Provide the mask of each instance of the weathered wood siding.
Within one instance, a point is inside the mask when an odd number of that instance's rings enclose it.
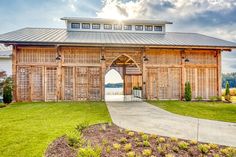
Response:
[[[162,49],[150,49],[146,51],[147,58],[150,58],[147,64],[146,62],[147,84],[147,88],[146,90],[148,99],[179,99],[183,98],[184,94],[184,83],[188,81],[190,82],[192,90],[192,98],[201,97],[207,99],[213,96],[218,96],[219,92],[218,81],[220,77],[217,71],[218,67],[218,51],[214,50],[184,50]],[[189,58],[189,62],[185,62],[185,58]]]
[[[128,56],[134,63],[137,67],[120,71],[124,80],[125,94],[131,94],[133,86],[143,86],[143,98],[152,99],[179,99],[183,98],[184,92],[184,83],[188,80],[191,84],[193,98],[200,96],[206,99],[212,96],[216,96],[220,94],[221,89],[220,85],[221,79],[220,75],[221,71],[221,58],[220,51],[216,50],[192,50],[170,49],[157,49],[151,48],[147,49],[135,48],[79,47],[48,47],[44,46],[26,47],[14,47],[13,54],[13,67],[14,97],[16,101],[31,101],[84,100],[102,100],[104,97],[104,80],[106,72],[110,70],[112,62],[122,55]],[[61,56],[61,62],[55,59],[59,53]],[[145,55],[149,60],[146,62],[142,61]],[[138,70],[140,70],[141,75],[134,75]],[[105,57],[106,61],[101,61],[101,56]],[[183,62],[187,57],[191,62]],[[119,67],[112,67],[117,69]]]

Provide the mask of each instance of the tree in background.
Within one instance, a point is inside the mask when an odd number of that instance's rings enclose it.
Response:
[[[12,96],[13,98],[12,93],[12,79],[9,77],[5,79],[3,87],[3,102],[6,104],[10,104],[12,101]]]
[[[227,80],[226,85],[225,98],[225,100],[230,102],[230,86],[228,81]]]
[[[185,85],[185,95],[184,96],[186,101],[191,101],[192,97],[191,91],[191,87],[190,82],[186,82]]]

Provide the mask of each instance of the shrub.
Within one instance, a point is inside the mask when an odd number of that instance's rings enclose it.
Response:
[[[147,134],[143,134],[142,137],[143,140],[145,141],[149,139],[149,136]]]
[[[187,142],[182,141],[178,143],[178,147],[183,150],[187,150],[189,145]]]
[[[174,152],[178,153],[179,152],[179,148],[175,146],[172,148]]]
[[[128,157],[135,157],[135,152],[131,151],[126,154],[127,156]]]
[[[211,98],[210,96],[210,101],[217,101],[217,96],[212,96]]]
[[[164,149],[166,148],[163,148],[160,146],[157,147],[157,152],[162,155],[164,155],[166,150]]]
[[[137,138],[136,136],[134,139],[135,142],[138,142],[139,140],[138,136]]]
[[[175,155],[171,154],[166,154],[165,157],[175,157]]]
[[[130,142],[129,144],[125,144],[124,149],[126,152],[130,151],[132,148],[132,144]]]
[[[228,148],[221,149],[220,152],[226,156],[229,157],[235,157],[236,155],[236,149],[231,147],[226,147]]]
[[[179,139],[175,137],[171,137],[171,141],[173,142],[177,142],[178,140]]]
[[[213,143],[207,145],[211,148],[209,149],[218,149],[219,148],[217,144],[211,144]]]
[[[128,135],[132,137],[133,137],[135,133],[133,132],[129,132]]]
[[[144,135],[144,132],[140,132],[138,133],[140,136]]]
[[[154,139],[156,139],[158,136],[154,134],[150,134],[152,135],[150,137]]]
[[[107,127],[106,124],[102,124],[101,127],[100,131],[101,130],[102,131],[106,131]]]
[[[198,101],[202,101],[204,99],[200,96],[196,96],[198,97],[194,98]]]
[[[108,145],[106,148],[106,152],[109,153],[111,152],[111,146]]]
[[[10,104],[12,101],[12,96],[13,98],[12,93],[12,80],[9,76],[4,82],[3,89],[3,102],[6,104]]]
[[[115,144],[114,142],[113,147],[115,150],[120,150],[121,146],[120,144],[116,143]]]
[[[150,149],[145,149],[142,151],[142,155],[147,157],[151,156],[152,152],[152,150]]]
[[[191,87],[190,82],[186,82],[185,85],[185,92],[184,96],[186,101],[191,101],[192,97],[191,91]]]
[[[159,144],[160,143],[164,143],[166,141],[165,138],[161,137],[159,138],[158,139]]]
[[[102,144],[103,146],[107,145],[108,142],[107,139],[102,139]]]
[[[199,142],[196,140],[192,140],[191,139],[190,144],[195,145]]]
[[[228,81],[226,82],[226,86],[225,99],[226,101],[230,101],[230,87]]]
[[[76,126],[76,130],[80,132],[82,132],[82,130],[89,126],[89,122],[87,121],[85,121],[81,123]]]
[[[127,139],[124,137],[123,136],[120,140],[120,144],[121,143],[123,144],[127,142]]]
[[[199,145],[198,146],[198,150],[205,154],[209,152],[210,147],[206,144],[201,144]]]
[[[147,141],[143,141],[143,146],[148,147],[150,146],[150,143]]]
[[[80,132],[74,131],[72,131],[66,134],[67,141],[69,146],[76,148],[77,148],[81,145],[82,145],[84,141],[82,140],[82,136]]]
[[[79,148],[78,152],[78,156],[81,157],[100,157],[101,155],[102,149],[98,147],[94,148],[93,148],[90,146],[83,148]]]

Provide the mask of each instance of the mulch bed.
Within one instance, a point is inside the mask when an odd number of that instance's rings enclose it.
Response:
[[[146,134],[148,137],[149,146],[144,146],[143,143],[144,140],[143,137],[144,134],[127,130],[122,129],[113,124],[112,125],[104,124],[98,124],[89,127],[83,130],[82,132],[85,139],[90,142],[93,147],[99,146],[102,150],[101,155],[103,157],[126,157],[129,151],[126,151],[125,152],[124,146],[127,144],[131,144],[132,148],[130,151],[135,152],[135,156],[143,156],[143,150],[146,149],[151,150],[151,155],[153,156],[160,157],[164,156],[173,157],[203,156],[215,157],[215,155],[226,156],[220,150],[227,147],[218,145],[217,144],[217,148],[211,148],[205,153],[201,152],[198,148],[198,144],[205,144],[199,142],[194,144],[189,141],[180,139],[158,136]],[[66,141],[65,137],[61,137],[53,142],[49,147],[46,152],[46,157],[76,157],[77,151],[69,146]],[[178,146],[180,141],[188,143],[188,149],[182,149]],[[115,149],[113,145],[115,143],[121,145],[120,149]],[[160,142],[160,138],[165,139],[165,141]],[[134,135],[130,134],[129,135],[130,131],[134,133]],[[122,142],[124,138],[128,141]],[[160,151],[163,149],[165,151]]]

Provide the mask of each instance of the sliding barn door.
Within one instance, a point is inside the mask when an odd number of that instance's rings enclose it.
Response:
[[[17,101],[30,101],[30,67],[18,67],[17,70]]]
[[[43,77],[43,67],[32,67],[31,70],[31,96],[32,101],[40,101],[44,100],[43,91],[44,87],[43,82],[44,82]]]

